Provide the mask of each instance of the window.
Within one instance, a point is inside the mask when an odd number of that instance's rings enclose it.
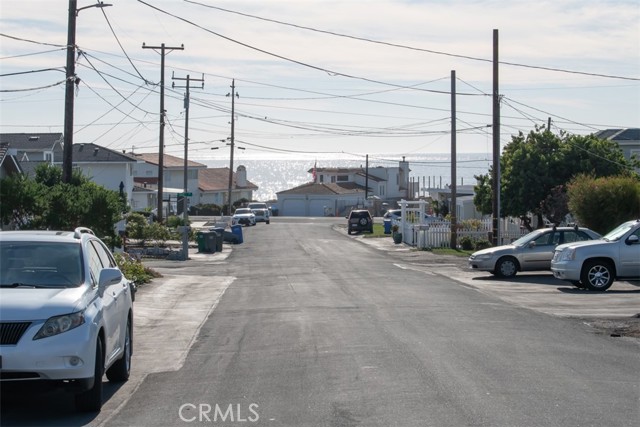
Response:
[[[349,180],[349,179],[348,175],[338,175],[337,177],[337,181],[340,182],[348,182]]]

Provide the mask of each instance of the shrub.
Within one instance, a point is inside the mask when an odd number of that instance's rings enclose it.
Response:
[[[472,250],[474,247],[474,243],[473,239],[469,236],[464,236],[460,238],[459,242],[463,250]]]
[[[126,278],[134,282],[138,286],[150,282],[155,277],[161,277],[158,273],[145,266],[139,261],[125,253],[116,253],[114,256],[120,269]]]
[[[474,248],[475,246],[475,250],[480,250],[488,248],[492,246],[491,242],[485,239],[478,239],[475,243]]]

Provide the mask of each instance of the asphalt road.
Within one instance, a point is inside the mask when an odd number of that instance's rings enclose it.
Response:
[[[402,246],[381,246],[388,242],[363,242],[333,228],[334,219],[274,219],[271,223],[243,229],[245,242],[217,254],[193,254],[192,260],[150,263],[165,276],[142,289],[136,301],[134,374],[127,384],[117,387],[106,383],[108,399],[101,414],[90,416],[75,415],[59,394],[35,404],[17,403],[2,408],[2,425],[184,426],[188,425],[351,426],[510,426],[637,425],[640,418],[640,346],[637,340],[596,334],[588,325],[556,315],[531,289],[512,295],[495,287],[507,285],[488,278],[476,283],[455,261],[427,258]],[[573,299],[560,310],[590,310],[590,303],[576,304]],[[606,298],[639,298],[634,289]],[[533,286],[543,279],[533,276]]]

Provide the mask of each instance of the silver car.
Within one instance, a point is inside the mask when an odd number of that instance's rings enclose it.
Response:
[[[555,227],[535,230],[507,245],[483,249],[472,254],[468,261],[470,268],[481,271],[487,271],[497,276],[506,278],[515,276],[518,271],[550,270],[550,265],[556,246],[566,243],[597,239],[601,238],[599,234],[587,228],[569,227]]]

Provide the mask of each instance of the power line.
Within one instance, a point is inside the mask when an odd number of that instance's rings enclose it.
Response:
[[[420,48],[361,37],[330,31],[318,29],[311,27],[294,24],[272,19],[265,18],[254,15],[239,12],[223,8],[217,6],[207,5],[191,0],[184,0],[185,2],[195,4],[200,6],[218,10],[229,13],[278,24],[325,34],[377,44],[440,55],[483,62],[492,63],[492,59],[482,58],[427,49]],[[530,65],[503,61],[499,61],[500,64],[533,69],[583,75],[589,76],[638,81],[640,78],[611,75],[549,67]]]

